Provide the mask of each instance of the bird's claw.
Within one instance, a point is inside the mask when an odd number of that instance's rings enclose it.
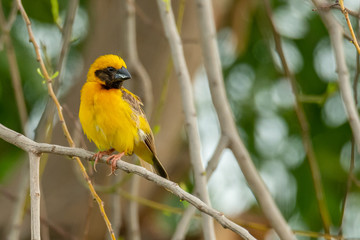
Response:
[[[115,151],[115,149],[111,148],[113,149],[111,149],[104,151],[100,151],[96,153],[95,153],[93,157],[95,161],[94,164],[94,171],[97,172],[96,167],[97,163],[103,156],[108,155]]]
[[[111,165],[111,171],[109,175],[107,176],[111,176],[114,172],[114,175],[116,175],[115,173],[116,167],[117,169],[116,165],[117,161],[121,160],[121,157],[124,156],[124,152],[116,154],[115,154],[111,156],[108,157],[106,161],[107,163]]]

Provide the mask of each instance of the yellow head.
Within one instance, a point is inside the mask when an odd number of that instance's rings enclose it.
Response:
[[[116,55],[104,55],[97,58],[90,68],[87,75],[87,82],[96,82],[100,84],[105,88],[109,89],[114,88],[121,88],[123,81],[131,78],[131,76],[127,69],[126,65],[123,59]]]

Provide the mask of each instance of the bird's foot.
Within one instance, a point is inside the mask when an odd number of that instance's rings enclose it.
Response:
[[[117,161],[121,160],[121,156],[122,157],[126,154],[123,152],[120,153],[112,155],[107,158],[106,162],[111,165],[111,171],[109,175],[108,176],[112,175],[115,171],[116,169],[116,165]]]
[[[115,151],[115,149],[113,148],[110,149],[105,151],[100,151],[94,154],[93,158],[95,159],[94,166],[94,171],[97,172],[96,167],[96,165],[99,159],[101,159],[103,156],[108,155],[109,155]]]

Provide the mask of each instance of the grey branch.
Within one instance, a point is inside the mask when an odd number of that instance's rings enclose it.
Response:
[[[129,173],[134,173],[164,188],[181,199],[187,201],[192,205],[193,205],[202,212],[212,217],[217,221],[225,228],[227,228],[241,236],[243,239],[252,240],[256,239],[248,233],[248,231],[230,220],[220,212],[210,207],[198,198],[181,189],[178,184],[163,178],[139,166],[122,161],[117,161],[117,168]],[[7,128],[0,123],[0,138],[24,150],[33,154],[50,153],[59,155],[63,155],[71,157],[79,157],[88,160],[93,160],[94,153],[80,148],[74,148],[44,143],[38,143],[30,139],[19,133]],[[99,162],[106,163],[106,158],[102,158]]]
[[[321,10],[321,6],[326,2],[317,0],[312,0],[314,4],[318,9],[318,11],[329,33],[330,38],[332,46],[334,51],[334,55],[336,63],[336,68],[338,76],[338,82],[340,91],[347,115],[349,123],[351,127],[354,138],[357,146],[358,152],[360,152],[360,122],[358,113],[352,93],[349,74],[346,63],[343,42],[343,28],[337,21],[331,12]]]
[[[40,179],[39,175],[40,159],[40,154],[35,152],[29,152],[30,170],[30,186],[31,208],[31,240],[39,240],[41,239],[40,234],[40,183],[39,179]]]
[[[194,173],[195,185],[196,191],[201,199],[207,204],[210,205],[210,200],[208,194],[206,183],[206,176],[204,175],[205,171],[202,163],[201,152],[200,153],[201,145],[198,128],[191,81],[190,75],[187,67],[184,55],[182,43],[178,32],[170,2],[165,2],[162,0],[157,1],[162,22],[166,36],[169,42],[172,57],[176,73],[180,86],[182,97],[182,103],[185,116],[185,126],[189,141],[190,158]],[[214,229],[214,224],[211,218],[203,214],[202,215],[202,224],[204,239],[209,240],[216,239]]]
[[[238,133],[226,95],[225,90],[219,54],[216,38],[216,33],[212,5],[210,0],[197,0],[197,13],[201,38],[201,45],[204,57],[204,63],[209,83],[212,100],[218,116],[222,133],[230,139],[229,147],[233,152],[243,173],[263,212],[281,239],[295,239],[294,235],[282,215],[275,203],[252,161],[249,154],[242,141]]]

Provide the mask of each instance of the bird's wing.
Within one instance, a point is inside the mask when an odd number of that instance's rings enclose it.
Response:
[[[122,97],[124,101],[125,101],[129,104],[133,111],[137,116],[145,116],[145,115],[142,108],[143,104],[138,96],[135,95],[125,89],[121,89],[122,93]]]
[[[139,134],[141,139],[145,144],[150,151],[155,155],[156,155],[156,153],[153,135],[148,123],[144,112],[142,108],[143,104],[138,96],[135,95],[124,89],[122,89],[123,96],[122,94],[122,96],[123,100],[127,102],[131,107],[135,116],[132,118],[135,118],[138,123],[139,130]],[[140,118],[143,118],[143,122],[144,120],[149,130],[145,132],[141,127],[141,122]]]

